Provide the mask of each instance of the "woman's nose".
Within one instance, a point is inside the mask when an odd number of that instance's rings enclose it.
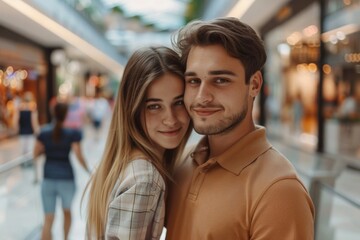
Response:
[[[163,124],[164,124],[171,127],[175,125],[178,121],[178,120],[174,111],[175,110],[168,110],[168,112],[167,110],[163,119]]]

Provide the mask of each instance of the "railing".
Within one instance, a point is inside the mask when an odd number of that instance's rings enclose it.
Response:
[[[80,13],[82,17],[83,17],[95,27],[101,34],[103,34],[105,29],[105,13],[106,15],[108,10],[109,11],[100,0],[91,0],[90,3],[85,4],[81,1],[77,0],[65,0],[66,3]]]
[[[332,187],[326,184],[319,182],[319,194],[318,205],[316,213],[316,240],[356,240],[360,239],[360,204],[357,202],[347,197],[343,194],[337,191]]]
[[[308,152],[287,144],[285,144],[274,137],[271,142],[292,162],[309,192],[315,206],[315,240],[356,240],[360,239],[360,204],[357,200],[360,190],[350,198],[349,193],[357,187],[349,187],[346,194],[338,190],[337,183],[342,175],[347,169],[347,159],[339,156],[335,157],[331,155]]]

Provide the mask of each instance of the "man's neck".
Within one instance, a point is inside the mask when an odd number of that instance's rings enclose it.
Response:
[[[246,135],[255,130],[255,124],[252,122],[251,124],[245,125],[240,125],[226,133],[215,135],[208,135],[208,142],[210,151],[209,158],[220,155]]]

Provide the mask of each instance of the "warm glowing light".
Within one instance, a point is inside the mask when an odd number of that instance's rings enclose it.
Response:
[[[345,36],[356,32],[359,31],[360,27],[356,24],[350,24],[343,26],[324,33],[322,35],[322,40],[325,42],[334,41],[334,36],[337,40],[337,32],[342,32]]]
[[[12,66],[8,66],[10,67],[7,67],[6,72],[7,75],[9,75],[13,74],[14,70]]]
[[[323,72],[326,74],[330,74],[332,70],[330,65],[328,64],[324,64],[323,67]]]
[[[308,70],[311,72],[313,72],[313,73],[317,71],[317,65],[314,63],[310,63],[308,66]]]
[[[26,70],[22,70],[20,76],[22,80],[26,79],[28,75],[28,72]]]
[[[297,71],[302,72],[308,71],[307,70],[306,64],[298,64],[296,67]]]
[[[287,37],[287,41],[289,45],[295,45],[301,40],[302,36],[300,32],[295,32],[293,33],[289,36]]]
[[[310,37],[314,35],[318,32],[318,30],[317,26],[313,25],[311,25],[307,27],[303,30],[303,34],[307,37]]]
[[[345,54],[344,58],[346,62],[351,63],[356,63],[360,62],[360,53],[352,53],[348,54]]]

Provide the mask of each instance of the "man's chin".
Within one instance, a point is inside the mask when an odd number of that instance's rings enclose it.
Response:
[[[194,130],[199,134],[204,135],[210,135],[217,134],[217,129],[213,128],[215,127],[207,126],[194,126]]]

